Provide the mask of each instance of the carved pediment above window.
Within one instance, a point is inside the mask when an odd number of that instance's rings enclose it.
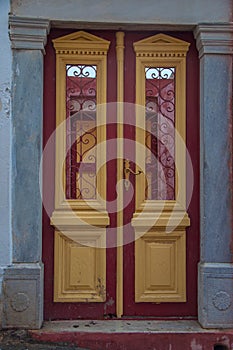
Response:
[[[63,54],[75,54],[96,55],[106,55],[110,44],[110,42],[106,40],[89,33],[83,31],[79,31],[59,38],[52,41],[56,50],[56,53]]]
[[[136,56],[143,57],[179,57],[186,56],[189,47],[189,43],[179,39],[163,34],[158,34],[134,43],[134,49],[136,53]]]

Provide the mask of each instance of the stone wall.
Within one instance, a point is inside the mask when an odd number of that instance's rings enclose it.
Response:
[[[11,146],[10,142],[11,138],[11,91],[12,61],[12,55],[10,47],[10,41],[8,31],[8,13],[10,10],[10,1],[6,0],[0,2],[0,50],[1,54],[0,75],[0,165],[1,163],[0,170],[0,325],[2,313],[1,311],[2,305],[2,281],[5,267],[11,263],[12,249],[11,240],[12,242],[11,229],[11,190],[10,192],[11,182],[10,174],[11,170]]]

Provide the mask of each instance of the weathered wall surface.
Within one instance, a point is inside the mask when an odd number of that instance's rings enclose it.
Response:
[[[11,0],[11,10],[12,14],[19,16],[49,18],[52,20],[60,20],[88,22],[140,23],[149,24],[184,24],[194,25],[198,23],[225,22],[230,22],[233,13],[228,10],[233,7],[231,0],[195,0],[191,1],[183,0],[165,0],[161,1],[155,0],[133,0],[129,1],[121,0],[116,1],[110,0],[88,0],[88,2],[85,0],[49,0],[51,1],[43,0]]]
[[[1,240],[0,249],[0,267],[3,265],[9,264],[11,260],[11,254],[10,225],[10,197],[9,193],[10,185],[9,181],[10,165],[10,111],[11,89],[11,62],[12,60],[11,55],[10,42],[8,32],[8,20],[9,4],[8,0],[0,1],[0,11],[1,15],[0,28],[0,48],[1,54],[0,77],[0,165],[0,214],[1,212],[0,229]]]
[[[4,272],[4,267],[11,262],[11,241],[10,218],[10,167],[11,169],[10,160],[10,136],[11,134],[10,129],[11,121],[10,117],[11,81],[11,57],[10,42],[8,34],[8,15],[10,4],[8,0],[0,1],[0,12],[1,16],[0,25],[0,50],[1,54],[0,75],[0,165],[0,232],[1,241],[0,248],[0,326],[1,324],[1,309],[2,305],[1,301],[3,272]]]

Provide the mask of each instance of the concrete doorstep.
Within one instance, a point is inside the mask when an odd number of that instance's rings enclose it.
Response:
[[[149,320],[145,321],[133,320],[108,320],[103,321],[93,320],[76,320],[74,321],[61,321],[45,322],[43,326],[40,330],[8,330],[0,331],[0,350],[86,350],[233,350],[233,330],[215,329],[204,329],[195,321],[159,321]]]
[[[34,340],[48,342],[63,342],[78,346],[82,348],[93,350],[233,350],[233,329],[204,329],[194,320],[174,320],[170,321],[156,320],[124,320],[82,320],[45,322],[42,329],[29,331],[30,335]]]

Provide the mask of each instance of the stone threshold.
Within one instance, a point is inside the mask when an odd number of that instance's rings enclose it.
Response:
[[[72,344],[84,348],[92,350],[103,350],[107,349],[112,350],[217,350],[228,350],[233,349],[233,329],[203,329],[197,321],[189,320],[167,321],[151,320],[77,320],[75,321],[59,321],[45,322],[41,330],[29,330],[31,337],[37,341],[51,342]]]
[[[103,333],[171,333],[214,333],[223,332],[232,333],[233,331],[232,329],[224,330],[219,328],[213,329],[205,329],[201,327],[197,321],[191,320],[176,320],[172,321],[158,320],[75,320],[71,321],[56,321],[44,322],[42,329],[35,331],[31,331],[36,334],[42,333],[46,334],[51,332],[55,333],[60,332],[72,332]]]

